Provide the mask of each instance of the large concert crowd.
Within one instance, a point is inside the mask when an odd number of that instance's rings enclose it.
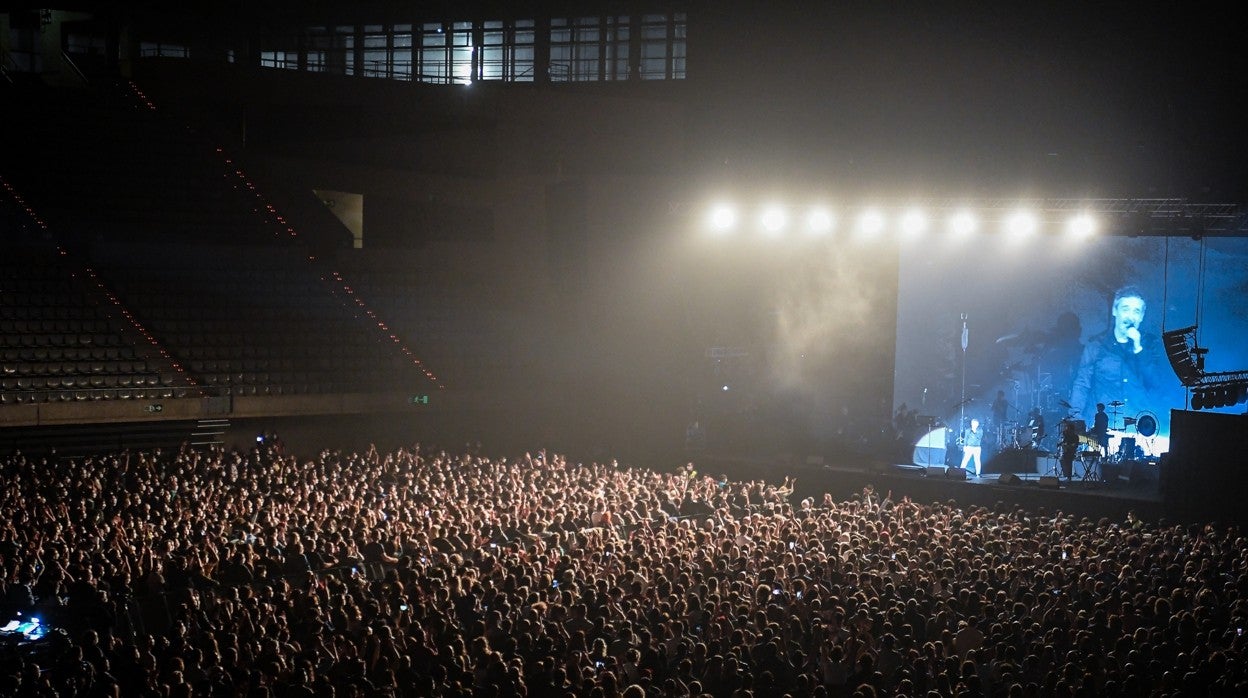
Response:
[[[737,482],[684,467],[668,472],[610,464],[578,463],[545,451],[507,459],[413,447],[386,452],[294,454],[271,442],[248,452],[216,448],[50,459],[13,456],[0,459],[0,620],[37,614],[55,630],[37,642],[0,639],[0,695],[43,696],[703,696],[1131,696],[1244,695],[1248,690],[1244,661],[1248,547],[1238,530],[1215,525],[1177,526],[1161,522],[1082,520],[1056,512],[919,503],[868,488],[843,502],[829,496],[794,501],[793,483]]]

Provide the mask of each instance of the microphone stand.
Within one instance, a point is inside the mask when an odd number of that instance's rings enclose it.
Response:
[[[962,322],[961,333],[961,348],[962,352],[961,357],[961,406],[959,426],[959,435],[965,427],[965,405],[967,401],[966,396],[966,354],[969,341],[968,316],[966,313],[961,313],[960,317]]]

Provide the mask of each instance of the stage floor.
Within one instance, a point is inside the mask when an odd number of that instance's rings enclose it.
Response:
[[[1158,466],[1145,464],[1111,473],[1104,479],[1085,479],[1083,469],[1076,464],[1075,477],[1069,481],[1051,476],[1049,470],[1011,473],[992,472],[963,478],[959,469],[940,466],[920,466],[890,463],[865,456],[829,460],[813,456],[797,457],[787,454],[768,457],[702,453],[693,459],[700,472],[717,476],[722,473],[733,479],[762,479],[777,483],[787,476],[797,477],[793,502],[809,496],[820,498],[826,491],[839,501],[852,497],[869,484],[879,493],[892,495],[895,500],[907,495],[917,502],[953,501],[962,506],[1010,507],[1042,512],[1060,511],[1096,519],[1104,517],[1112,521],[1125,521],[1128,511],[1145,520],[1155,520],[1167,515],[1165,503],[1158,486]]]

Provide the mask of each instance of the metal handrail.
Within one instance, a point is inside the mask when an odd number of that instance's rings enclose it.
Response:
[[[62,61],[69,66],[74,74],[85,84],[91,83],[85,73],[83,72],[66,51],[62,51],[61,54]]]

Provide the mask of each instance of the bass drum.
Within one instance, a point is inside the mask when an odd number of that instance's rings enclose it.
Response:
[[[1154,414],[1147,412],[1143,412],[1135,419],[1136,430],[1139,435],[1147,438],[1155,435],[1158,430],[1158,420]]]

